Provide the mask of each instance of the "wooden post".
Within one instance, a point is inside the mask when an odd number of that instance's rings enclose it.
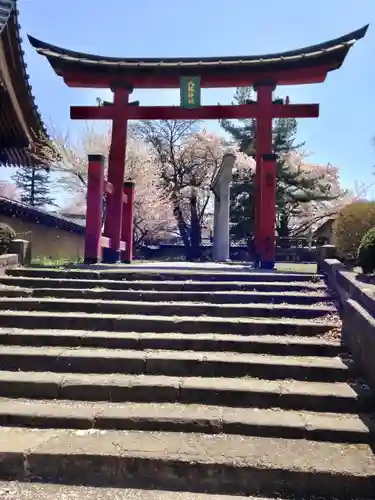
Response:
[[[101,261],[101,244],[102,222],[104,178],[104,162],[105,160],[103,155],[88,155],[88,176],[87,197],[86,218],[85,247],[84,260],[85,264],[93,264]]]
[[[265,154],[262,158],[262,178],[261,182],[262,188],[261,199],[262,203],[261,207],[262,217],[262,233],[263,239],[261,253],[261,260],[260,264],[262,269],[274,269],[275,261],[275,242],[276,244],[275,233],[276,205],[276,155],[272,154]]]
[[[125,181],[123,190],[124,194],[124,201],[122,223],[122,227],[121,240],[125,242],[125,249],[121,253],[121,263],[132,263],[133,237],[133,230],[134,208],[134,195],[135,185],[134,181]]]
[[[113,111],[112,135],[108,165],[108,182],[113,185],[113,193],[107,197],[107,212],[104,232],[104,236],[108,237],[111,243],[109,248],[103,250],[103,261],[106,263],[114,263],[119,262],[121,257],[120,246],[122,226],[123,194],[123,185],[125,174],[126,146],[127,134],[127,119],[125,115],[120,116],[119,109],[127,105],[130,92],[130,88],[113,88],[114,98],[112,107]]]

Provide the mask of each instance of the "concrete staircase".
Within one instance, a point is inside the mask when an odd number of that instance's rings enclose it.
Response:
[[[203,269],[139,269],[117,267],[108,270],[12,269],[0,281],[0,480],[0,498],[19,499],[43,498],[191,500],[262,497],[366,499],[375,498],[374,422],[375,401],[352,360],[338,341],[340,325],[334,301],[318,275],[269,273]]]

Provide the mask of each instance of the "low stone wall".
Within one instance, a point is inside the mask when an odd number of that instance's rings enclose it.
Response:
[[[26,266],[31,264],[31,245],[29,241],[20,239],[16,239],[11,241],[8,249],[10,253],[6,254],[0,255],[0,275],[4,275],[6,268],[15,267],[19,265]]]
[[[4,275],[5,274],[5,270],[6,268],[18,266],[19,261],[18,259],[18,255],[16,254],[3,254],[5,255],[0,255],[0,275]]]
[[[354,359],[360,366],[373,390],[375,390],[375,286],[358,280],[357,274],[348,268],[337,259],[333,258],[325,258],[328,256],[332,257],[334,253],[334,247],[329,246],[320,248],[317,257],[319,270],[324,276],[327,284],[337,295],[339,300],[342,323],[342,342],[350,351]]]

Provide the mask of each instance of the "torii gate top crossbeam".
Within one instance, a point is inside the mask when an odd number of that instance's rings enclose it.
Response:
[[[201,79],[201,87],[227,87],[246,86],[264,80],[272,80],[279,85],[291,84],[316,83],[324,81],[328,72],[340,68],[348,52],[355,42],[365,36],[368,26],[333,40],[301,49],[273,54],[250,56],[194,58],[128,58],[106,57],[76,52],[43,42],[29,35],[30,44],[41,54],[46,57],[57,74],[63,77],[66,84],[72,87],[111,88],[114,84],[131,83],[136,88],[178,88],[180,84],[180,77],[198,75]]]

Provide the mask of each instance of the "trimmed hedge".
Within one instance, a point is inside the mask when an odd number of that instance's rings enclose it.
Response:
[[[375,226],[366,233],[362,239],[360,246],[358,250],[358,264],[362,267],[363,273],[368,274],[375,272]]]

